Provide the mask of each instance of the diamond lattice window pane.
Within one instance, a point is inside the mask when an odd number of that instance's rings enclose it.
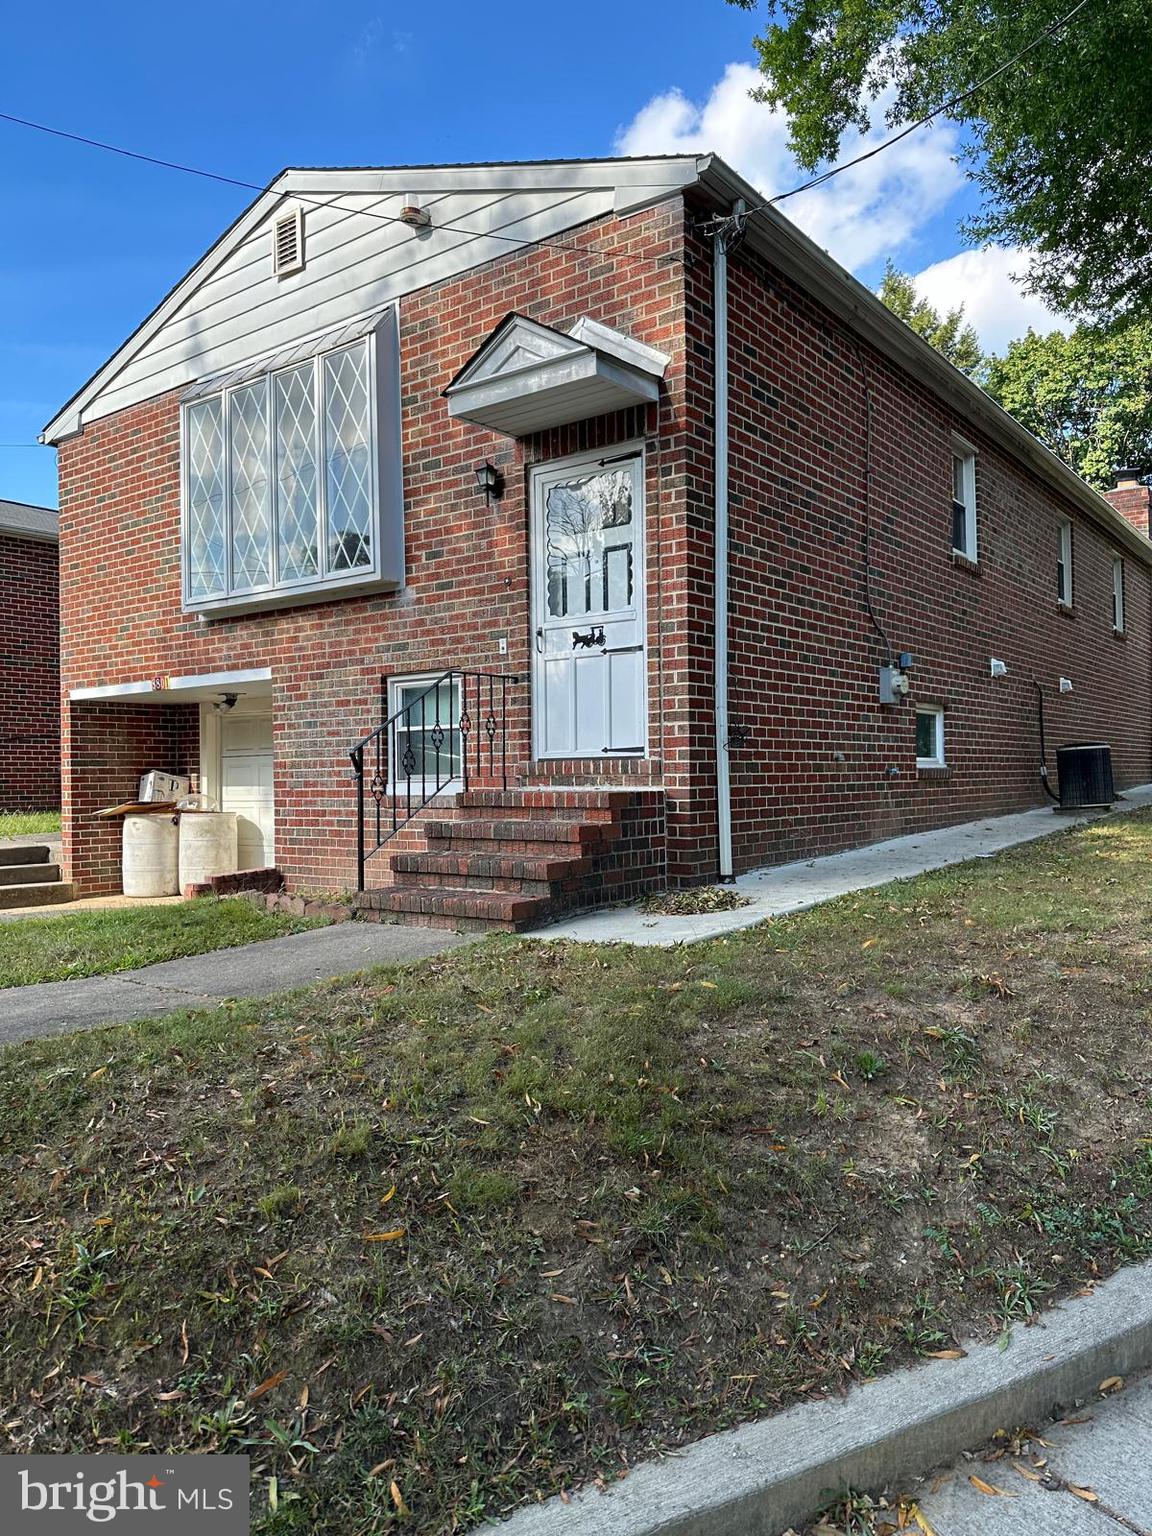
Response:
[[[315,576],[319,570],[316,452],[316,404],[314,398],[314,370],[310,363],[275,377],[275,434],[280,578],[288,582]]]
[[[372,565],[369,403],[366,343],[325,357],[324,370],[328,565],[334,572]]]
[[[234,588],[240,590],[267,585],[271,579],[271,523],[268,472],[267,384],[262,380],[256,384],[236,391],[230,396],[229,411],[231,474],[231,514]]]
[[[221,401],[216,397],[191,406],[187,413],[188,532],[189,542],[188,560],[189,590],[193,598],[223,594],[227,587],[227,554],[225,525],[223,424]]]

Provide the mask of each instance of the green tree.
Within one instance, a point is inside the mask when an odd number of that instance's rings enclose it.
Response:
[[[1101,489],[1112,485],[1112,471],[1125,465],[1152,470],[1152,320],[1110,330],[1087,325],[1077,326],[1069,335],[1057,330],[1044,335],[1032,331],[1010,343],[1005,356],[989,358],[984,387],[1003,407],[1084,478]]]
[[[1030,284],[1055,309],[1104,321],[1148,311],[1152,290],[1152,35],[1147,0],[1090,0],[1068,23],[947,115],[964,128],[968,173],[982,190],[982,211],[964,230],[974,241],[1022,247],[1031,253]],[[893,126],[913,121],[962,93],[1029,44],[1072,8],[1073,0],[781,0],[770,0],[770,20],[756,42],[763,79],[760,98],[788,114],[793,151],[807,169],[835,157],[847,129],[869,129],[884,95],[884,121]],[[755,10],[758,0],[729,0],[744,9]]]
[[[965,324],[963,305],[951,310],[942,316],[927,300],[918,294],[913,278],[898,270],[889,259],[878,294],[884,304],[963,372],[977,378],[982,372],[984,361],[977,333],[973,327]]]

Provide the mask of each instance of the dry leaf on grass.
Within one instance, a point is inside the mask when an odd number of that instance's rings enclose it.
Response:
[[[256,1401],[279,1385],[286,1379],[288,1374],[287,1370],[280,1370],[267,1378],[259,1384],[248,1394],[247,1399],[250,1402]]]

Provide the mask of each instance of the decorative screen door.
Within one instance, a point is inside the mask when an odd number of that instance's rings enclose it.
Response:
[[[647,745],[646,658],[644,595],[643,458],[637,455],[535,469],[532,478],[533,505],[534,673],[533,704],[535,752],[539,758],[645,753]]]

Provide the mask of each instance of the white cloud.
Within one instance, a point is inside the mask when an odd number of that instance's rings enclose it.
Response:
[[[840,175],[827,185],[788,200],[781,209],[840,262],[858,269],[905,246],[960,188],[964,179],[955,159],[957,139],[955,128],[941,121],[920,131],[864,164]],[[806,179],[788,150],[785,114],[751,99],[750,93],[761,80],[755,67],[734,62],[700,106],[676,90],[652,98],[617,136],[617,153],[634,155],[716,151],[768,197]],[[882,140],[888,131],[881,126],[863,137],[850,133],[841,145],[840,158],[844,160]]]
[[[1068,322],[1055,314],[1038,298],[1023,292],[1022,281],[1028,266],[1027,251],[1013,248],[992,247],[965,251],[933,264],[914,276],[917,289],[936,309],[949,310],[963,304],[966,320],[975,327],[986,350],[1003,351],[1008,341],[1023,335],[1029,326],[1042,332],[1067,327]]]

